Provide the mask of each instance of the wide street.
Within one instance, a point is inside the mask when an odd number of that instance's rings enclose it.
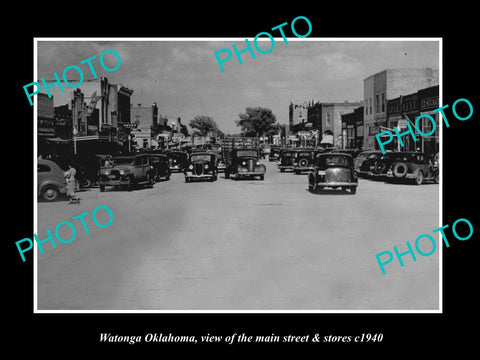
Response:
[[[361,178],[356,194],[332,193],[313,194],[308,191],[307,176],[279,172],[275,163],[262,160],[267,167],[265,180],[229,180],[221,173],[216,182],[185,183],[183,174],[175,172],[170,180],[156,183],[153,188],[142,188],[131,192],[109,189],[102,193],[96,187],[78,193],[82,203],[69,205],[67,200],[38,203],[38,239],[46,239],[45,227],[54,232],[57,223],[69,221],[76,225],[77,236],[71,244],[58,243],[54,250],[50,243],[44,243],[45,254],[38,253],[38,310],[435,310],[439,308],[439,248],[429,257],[418,256],[415,263],[408,254],[403,257],[404,267],[400,266],[397,259],[385,266],[386,274],[382,274],[375,257],[377,253],[398,247],[400,252],[407,251],[406,240],[413,245],[417,237],[439,227],[439,185],[428,183],[420,186],[409,184],[393,184]],[[107,205],[113,212],[113,223],[107,228],[97,228],[91,217],[92,210],[101,205]],[[80,221],[71,219],[87,211],[85,222],[91,234],[86,234]],[[106,223],[109,219],[105,212],[98,211],[99,222]],[[425,253],[432,247],[426,242],[421,245]],[[66,226],[64,238],[68,239],[71,234]]]

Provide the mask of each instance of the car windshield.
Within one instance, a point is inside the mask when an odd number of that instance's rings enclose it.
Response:
[[[210,161],[211,159],[211,155],[207,154],[192,154],[190,159],[192,160],[190,161]]]
[[[349,166],[350,164],[349,157],[340,155],[329,155],[327,156],[318,156],[316,162],[319,167],[324,169],[328,167],[335,166]]]
[[[134,162],[134,158],[132,157],[117,157],[113,158],[114,165],[125,164],[132,164]]]
[[[257,157],[257,152],[254,150],[238,150],[236,154],[237,154],[237,157]]]

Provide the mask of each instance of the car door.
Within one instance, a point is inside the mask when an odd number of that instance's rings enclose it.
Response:
[[[134,174],[137,181],[143,181],[145,177],[144,175],[144,171],[145,155],[139,155],[141,156],[137,156],[134,161]]]

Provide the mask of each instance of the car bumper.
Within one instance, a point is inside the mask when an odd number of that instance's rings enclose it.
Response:
[[[312,171],[313,169],[313,167],[293,167],[293,170],[296,171]]]
[[[317,185],[317,187],[331,187],[352,186],[356,187],[358,186],[358,182],[318,182]]]
[[[382,175],[387,178],[405,179],[415,179],[416,176],[412,173],[408,173],[403,176],[395,176],[392,171]]]
[[[238,177],[246,177],[257,176],[261,176],[265,174],[265,172],[237,172],[239,173],[231,174],[231,176]]]
[[[292,165],[278,165],[278,168],[281,169],[294,169],[294,166]]]
[[[101,180],[99,181],[99,185],[106,186],[117,186],[126,185],[130,184],[130,180],[126,179],[124,180],[120,179],[118,180]]]
[[[179,165],[172,165],[174,166],[170,166],[169,169],[172,171],[181,171],[181,166]]]
[[[204,174],[202,175],[188,174],[189,173],[185,174],[185,178],[188,179],[212,179],[216,177],[212,174]]]

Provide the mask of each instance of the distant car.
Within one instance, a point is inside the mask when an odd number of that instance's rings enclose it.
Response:
[[[209,152],[195,152],[190,155],[188,164],[184,170],[185,182],[190,182],[196,180],[206,179],[210,181],[216,181],[217,179],[218,173],[216,161],[217,159],[216,154]]]
[[[315,152],[312,148],[311,150],[301,150],[295,151],[295,156],[293,162],[293,170],[296,174],[300,174],[301,172],[308,171],[312,169],[312,163],[314,158]]]
[[[64,172],[55,162],[48,160],[42,159],[37,160],[37,186],[38,196],[43,199],[47,201],[52,201],[56,200],[59,194],[66,194],[66,181],[64,176]]]
[[[233,149],[230,154],[231,159],[229,164],[225,170],[225,178],[230,178],[230,177],[238,179],[241,178],[252,178],[258,176],[260,180],[264,180],[264,176],[266,172],[266,168],[264,164],[260,164],[260,157],[259,150],[254,148],[250,149],[244,149],[240,148],[238,149]]]
[[[417,185],[421,185],[425,181],[439,182],[439,175],[438,162],[436,163],[428,159],[424,153],[416,152],[392,152],[381,156],[375,165],[375,174],[382,177],[387,180],[398,180],[409,179],[414,181]]]
[[[183,172],[188,162],[188,153],[183,151],[176,150],[165,152],[169,160],[170,168],[171,171]]]
[[[113,157],[113,166],[111,167],[101,169],[99,179],[99,186],[101,192],[105,191],[105,186],[118,186],[125,189],[132,190],[138,185],[143,184],[153,187],[155,182],[155,171],[151,161],[151,156],[147,153],[139,153],[134,156],[118,157]]]
[[[374,168],[375,162],[382,154],[382,152],[378,150],[365,150],[360,153],[354,160],[354,169],[358,176],[367,176],[371,174]]]
[[[335,189],[349,190],[351,194],[355,194],[358,185],[358,181],[353,166],[353,157],[348,154],[331,152],[333,153],[323,153],[317,154],[314,160],[312,170],[308,176],[309,191],[314,192],[328,187]]]
[[[293,149],[285,149],[280,153],[279,158],[279,163],[278,168],[279,168],[281,172],[285,172],[285,170],[293,170],[294,166],[293,164],[295,157],[295,153],[297,152]]]
[[[169,166],[169,162],[167,156],[164,154],[150,154],[149,157],[150,155],[151,164],[154,170],[155,176],[155,181],[160,181],[162,178],[166,180],[169,180],[171,176],[171,171]]]

